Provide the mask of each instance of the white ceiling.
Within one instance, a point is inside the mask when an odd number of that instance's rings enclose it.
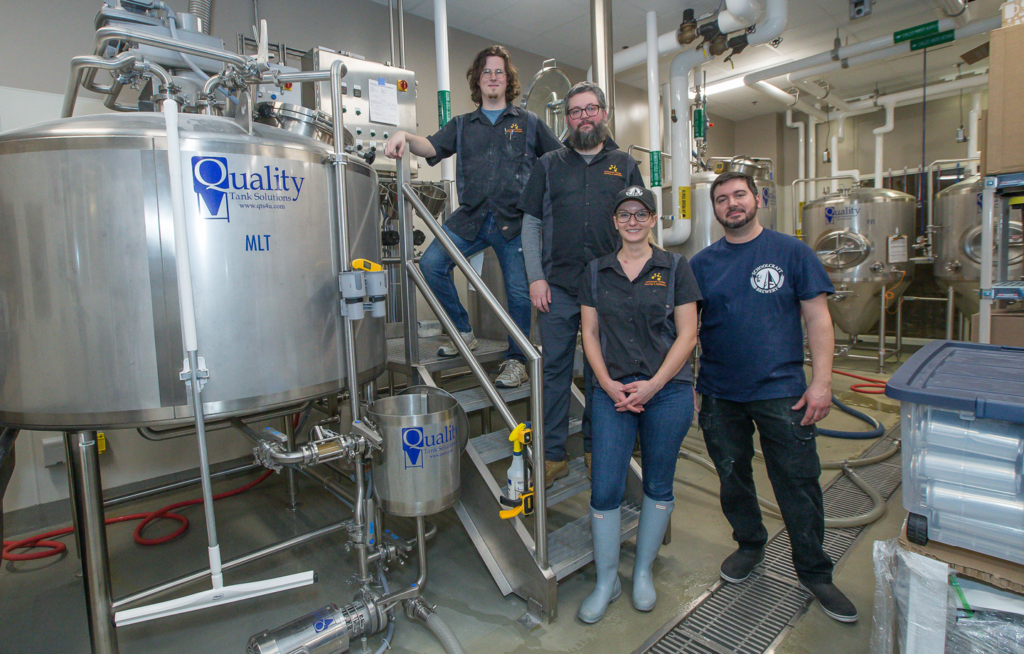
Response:
[[[788,24],[777,49],[767,45],[749,49],[735,58],[735,68],[721,62],[725,55],[703,66],[709,84],[720,79],[801,58],[832,49],[837,29],[844,45],[858,43],[945,16],[932,0],[874,0],[871,15],[852,21],[849,16],[849,0],[789,0]],[[590,65],[590,0],[447,0],[449,27],[475,34],[505,45],[512,46],[586,70]],[[698,17],[716,10],[719,0],[611,0],[613,16],[613,47],[617,50],[643,42],[646,38],[646,13],[657,11],[659,35],[677,29],[684,7],[694,8]],[[923,57],[920,51],[905,56],[826,74],[823,78],[844,98],[858,97],[875,91],[892,92],[919,87],[923,79]],[[742,88],[711,95],[708,110],[727,119],[739,120],[782,109],[782,105],[753,90]],[[987,41],[988,35],[980,35],[928,50],[928,84],[955,74],[959,55]],[[1003,0],[976,0],[970,4],[972,20],[997,14]],[[433,0],[405,0],[405,12],[433,20]],[[644,65],[617,74],[618,80],[644,89],[647,85]],[[660,58],[660,79],[666,83],[672,54]],[[988,67],[986,59],[973,68]],[[785,89],[784,78],[775,82]],[[388,0],[374,0],[386,5]]]

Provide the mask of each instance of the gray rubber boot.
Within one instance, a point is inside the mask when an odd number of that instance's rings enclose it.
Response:
[[[589,624],[598,622],[605,614],[608,604],[618,598],[621,593],[621,583],[618,577],[618,570],[621,528],[620,508],[607,511],[597,511],[591,508],[591,522],[594,551],[594,560],[597,572],[597,582],[594,590],[582,603],[578,612],[578,619]]]
[[[653,583],[652,566],[661,546],[675,502],[658,502],[645,495],[643,499],[636,542],[636,554],[633,575],[632,603],[635,609],[646,612],[654,608],[657,597]]]

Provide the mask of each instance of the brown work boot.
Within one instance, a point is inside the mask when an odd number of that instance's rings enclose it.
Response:
[[[568,463],[565,461],[555,461],[545,460],[545,487],[550,488],[557,479],[567,476],[569,474]]]
[[[592,479],[592,452],[585,452],[584,456],[588,479]]]

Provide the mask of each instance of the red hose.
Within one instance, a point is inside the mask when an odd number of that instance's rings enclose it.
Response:
[[[199,498],[172,504],[150,513],[139,513],[109,518],[105,520],[106,525],[135,520],[142,520],[134,531],[133,537],[136,543],[145,546],[159,545],[171,541],[184,533],[188,529],[189,523],[188,519],[180,514],[172,513],[173,510],[203,503],[203,499]],[[24,561],[40,559],[63,553],[67,549],[64,544],[50,539],[73,533],[73,528],[69,527],[44,533],[19,541],[3,541],[2,560],[15,561]],[[176,520],[181,523],[180,527],[170,534],[157,538],[144,538],[141,532],[151,523],[160,518]],[[267,470],[257,478],[244,486],[213,496],[215,501],[245,492],[256,486],[272,474],[272,470]],[[49,548],[43,551],[24,554],[13,554],[14,549],[34,549],[37,548]]]
[[[861,380],[867,383],[860,383],[852,384],[850,388],[855,392],[866,394],[884,394],[885,391],[886,381],[862,376],[832,369],[833,374],[837,374]]]

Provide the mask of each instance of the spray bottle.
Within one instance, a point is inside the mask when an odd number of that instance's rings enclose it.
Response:
[[[528,423],[519,424],[511,433],[509,439],[513,444],[513,453],[512,462],[507,473],[508,483],[505,496],[510,500],[518,500],[526,490],[526,484],[523,453],[524,439],[525,433],[528,429]]]

